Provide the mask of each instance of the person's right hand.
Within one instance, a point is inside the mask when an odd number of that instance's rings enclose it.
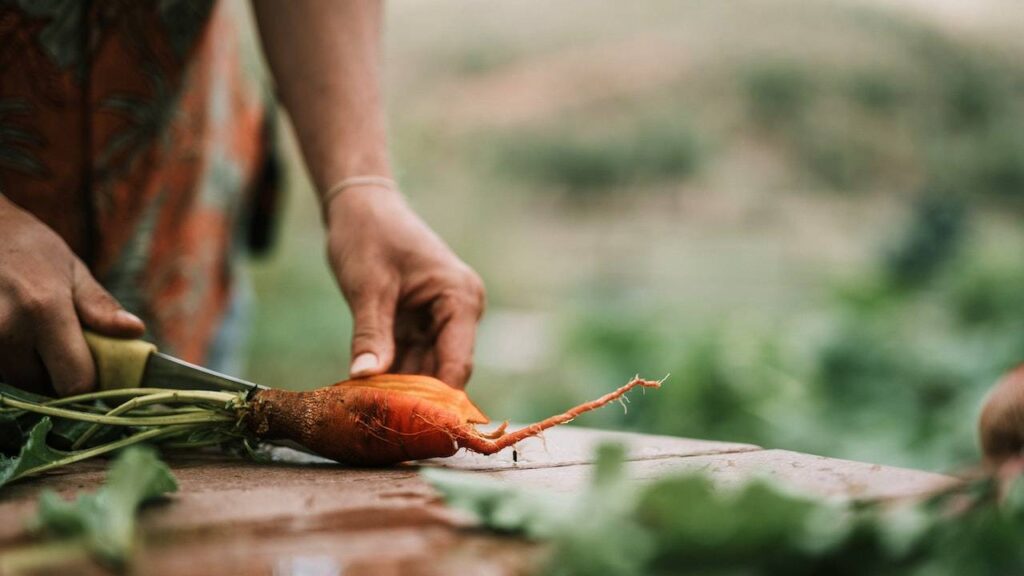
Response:
[[[1004,376],[989,393],[985,401],[979,420],[979,436],[983,454],[987,465],[994,468],[1015,460],[1020,461],[1024,451],[1024,363]]]
[[[61,396],[89,391],[95,384],[95,365],[83,335],[83,327],[108,336],[132,338],[141,336],[145,329],[141,320],[128,312],[94,279],[87,268],[57,234],[33,216],[0,195],[0,381],[28,390],[46,392],[50,386]]]

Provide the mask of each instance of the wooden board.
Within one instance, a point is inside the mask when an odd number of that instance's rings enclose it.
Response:
[[[169,457],[181,491],[142,513],[142,545],[133,565],[137,574],[208,574],[483,574],[508,575],[533,573],[543,558],[543,547],[513,538],[502,538],[472,531],[466,518],[446,509],[412,466],[373,470],[347,468],[284,449],[275,452],[279,462],[265,465],[208,454]],[[836,499],[901,497],[931,491],[953,480],[948,477],[922,472],[826,458],[747,445],[562,427],[548,432],[544,441],[530,439],[517,446],[518,462],[512,462],[511,451],[488,458],[470,455],[422,463],[429,466],[448,466],[538,489],[567,492],[579,489],[590,477],[592,447],[607,440],[628,446],[629,474],[639,482],[682,471],[704,470],[725,486],[756,474],[772,477],[800,493]],[[25,521],[32,516],[39,491],[51,488],[66,497],[98,487],[104,476],[105,462],[88,462],[5,489],[0,497],[0,566],[8,565],[37,544],[25,531]],[[72,559],[51,573],[102,574],[103,570],[83,559]]]

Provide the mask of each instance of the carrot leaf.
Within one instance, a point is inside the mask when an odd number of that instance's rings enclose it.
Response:
[[[40,466],[55,462],[65,457],[66,453],[55,450],[47,444],[47,437],[52,427],[52,423],[49,418],[45,417],[34,425],[25,437],[23,442],[16,456],[0,456],[0,487],[17,478],[28,471]]]
[[[671,474],[641,483],[627,478],[619,450],[603,446],[599,453],[589,487],[562,486],[557,493],[505,484],[464,472],[424,470],[425,478],[443,494],[448,504],[471,514],[483,528],[526,536],[550,543],[552,555],[544,573],[562,576],[638,576],[644,574],[700,574],[704,576],[824,574],[934,574],[944,575],[1018,574],[1024,566],[1024,477],[1007,485],[992,478],[973,480],[919,501],[846,503],[802,497],[765,479],[755,479],[734,487],[725,487],[704,473]],[[556,508],[547,505],[556,495],[561,506]]]
[[[441,493],[448,504],[473,516],[483,525],[497,532],[522,534],[532,538],[549,538],[562,528],[561,524],[567,516],[567,511],[563,509],[565,501],[548,495],[527,493],[500,481],[442,468],[425,468],[420,472],[430,484]]]
[[[112,565],[121,565],[132,551],[135,538],[136,513],[142,504],[177,490],[177,482],[166,464],[161,461],[152,448],[145,446],[131,446],[120,453],[111,466],[105,483],[97,492],[79,495],[74,501],[68,501],[51,491],[46,491],[40,497],[37,517],[33,524],[36,530],[60,538],[80,539],[92,554]]]

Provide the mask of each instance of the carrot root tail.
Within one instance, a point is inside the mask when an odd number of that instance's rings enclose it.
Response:
[[[594,410],[617,400],[621,400],[627,392],[637,387],[648,388],[658,388],[666,380],[646,380],[635,376],[632,380],[618,389],[592,401],[581,404],[561,414],[553,416],[510,433],[505,433],[507,422],[493,432],[486,434],[477,433],[469,434],[458,439],[459,446],[486,455],[490,455],[530,437],[536,436],[545,430],[571,421],[581,414]]]

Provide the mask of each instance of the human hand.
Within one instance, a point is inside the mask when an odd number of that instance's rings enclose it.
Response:
[[[329,262],[353,314],[352,362],[350,372],[353,377],[367,376],[388,371],[432,375],[456,388],[464,388],[470,376],[477,324],[484,309],[485,294],[482,282],[475,272],[453,254],[446,244],[414,213],[398,191],[372,185],[350,187],[334,198],[327,208]]]
[[[994,467],[1021,457],[1024,446],[1024,365],[1021,365],[1003,377],[988,394],[979,421],[979,434],[982,450],[987,464]]]
[[[0,381],[36,392],[47,392],[50,385],[61,396],[89,391],[95,384],[95,365],[83,335],[83,326],[105,335],[117,337],[139,337],[145,329],[141,320],[121,308],[117,301],[94,279],[87,268],[57,234],[33,216],[0,195]]]

